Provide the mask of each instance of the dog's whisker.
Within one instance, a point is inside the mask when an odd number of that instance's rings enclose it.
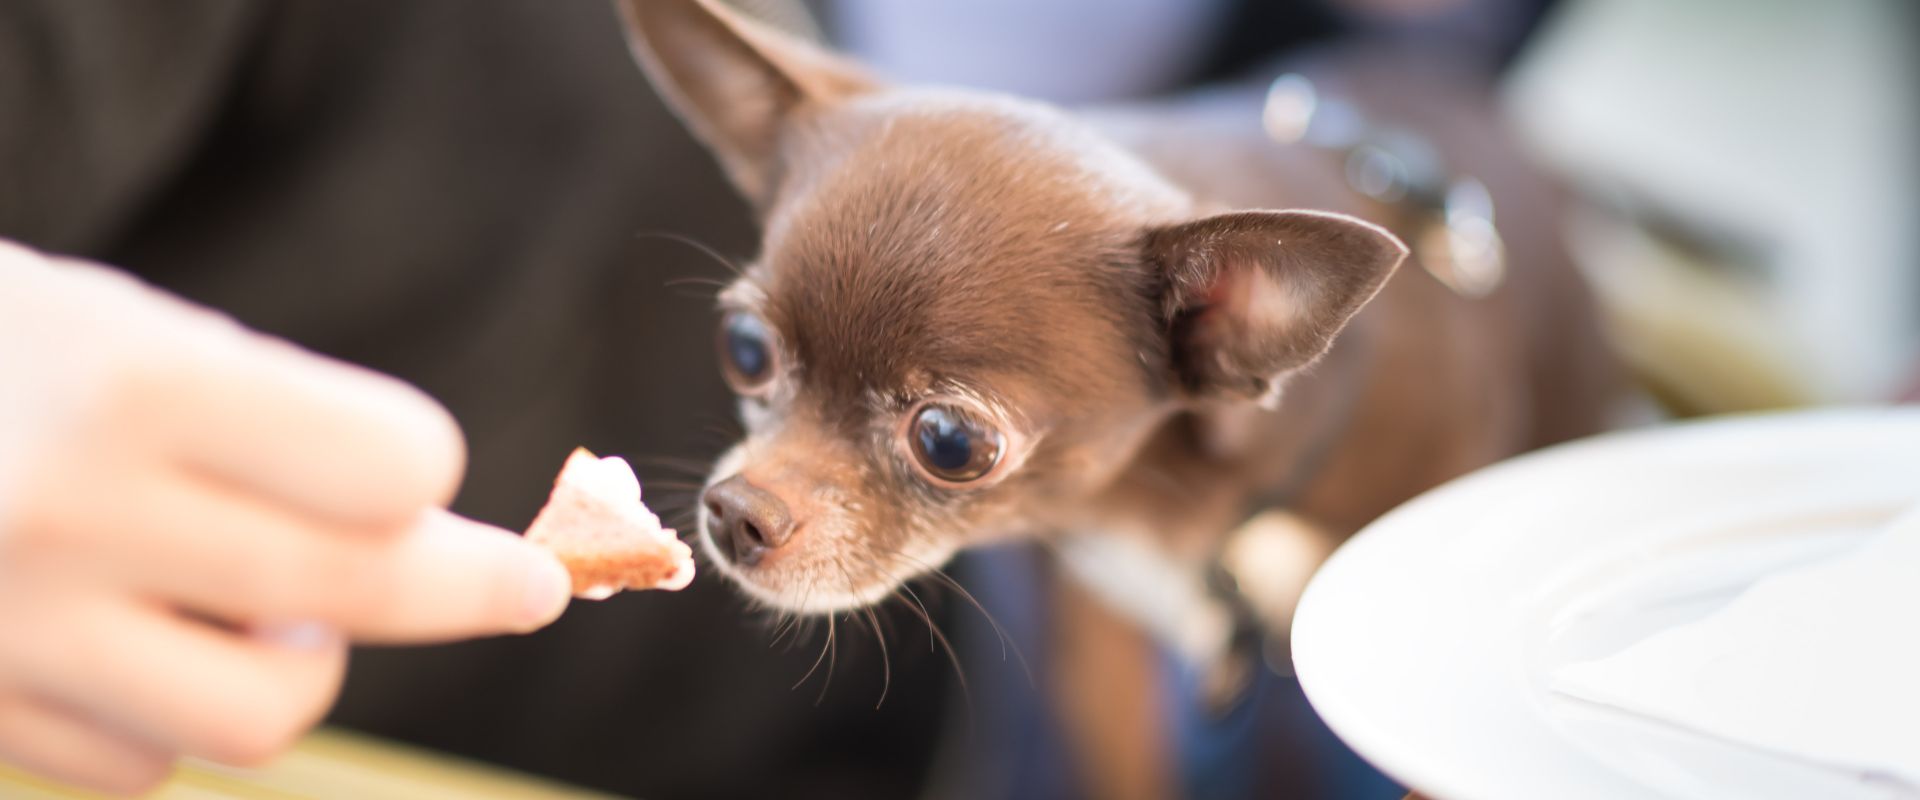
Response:
[[[791,652],[800,645],[802,639],[810,640],[818,634],[819,624],[817,619],[796,614],[796,626],[799,632],[789,639],[787,644],[783,647],[782,652]]]
[[[648,496],[648,503],[661,520],[675,531],[678,538],[684,541],[696,533],[698,519],[696,502],[698,495],[690,492],[681,494],[670,491]]]
[[[790,691],[796,690],[808,680],[819,668],[826,658],[833,636],[832,616],[828,616],[828,636],[818,656],[806,673],[790,687]],[[806,595],[811,596],[813,582],[809,581]]]
[[[775,615],[774,624],[774,635],[768,644],[768,649],[774,649],[788,634],[797,630],[798,615],[791,612],[781,612]]]
[[[825,661],[827,656],[832,637],[832,623],[829,617],[829,632],[827,640],[823,642],[823,646],[809,670],[797,681],[790,687],[790,691],[796,690],[807,682]]]
[[[777,615],[771,625],[773,635],[766,646],[769,651],[778,646],[778,645],[789,629],[789,622],[784,615]]]
[[[900,581],[889,574],[889,578],[899,585],[894,593],[896,597],[902,597],[903,602],[910,597],[912,606],[917,606],[920,616],[928,623],[929,631],[929,653],[934,651],[934,625],[930,614],[918,596],[912,589],[908,582]]]
[[[875,706],[876,710],[882,706],[890,690],[891,680],[890,656],[881,623],[871,604],[860,609],[853,618],[858,621],[862,617],[873,633],[883,659],[883,687]],[[830,561],[849,590],[857,586],[845,554],[835,554]]]
[[[684,500],[696,496],[706,488],[704,483],[655,478],[649,479],[643,477],[643,486],[650,502],[656,497]]]
[[[814,627],[812,619],[805,616],[802,612],[795,610],[785,610],[781,612],[794,621],[797,627],[803,619],[810,638]],[[802,593],[800,608],[804,608],[810,600],[818,582],[816,578],[809,578]],[[789,650],[797,643],[797,638],[787,646]]]
[[[639,465],[656,466],[671,469],[684,470],[693,474],[703,474],[712,467],[711,460],[695,459],[675,456],[657,455],[628,456],[629,461]]]
[[[675,486],[679,488],[702,488],[708,469],[676,466],[666,467],[658,467],[650,465],[643,468],[642,477],[649,480],[644,486],[650,488],[657,484],[662,485]]]
[[[1002,648],[1002,660],[1006,661],[1009,647],[1021,667],[1030,686],[1037,686],[1031,667],[1022,650],[993,614],[984,607],[973,594],[944,571],[905,554],[900,554],[901,558],[919,566],[928,574],[953,589],[976,609],[995,631]]]
[[[665,488],[686,491],[705,489],[707,472],[703,470],[696,472],[690,469],[676,468],[670,472],[666,469],[657,469],[650,466],[638,471],[645,490],[650,492],[657,488]]]
[[[634,239],[662,239],[685,245],[703,254],[735,276],[743,276],[743,271],[738,265],[721,254],[715,249],[691,237],[670,231],[651,230],[636,233]]]
[[[818,619],[801,615],[796,615],[796,625],[800,632],[788,640],[788,644],[783,648],[783,652],[790,652],[797,647],[803,638],[809,640],[817,634],[819,627]]]
[[[677,288],[689,286],[696,286],[712,288],[718,290],[726,288],[729,284],[728,282],[704,276],[689,276],[664,281],[663,286],[671,288]]]
[[[690,286],[707,287],[717,289],[723,289],[731,284],[725,281],[702,276],[688,276],[666,281],[663,285],[669,287],[681,287]]]
[[[890,690],[891,678],[890,658],[885,640],[885,635],[873,606],[867,606],[863,610],[873,630],[883,658],[883,689],[874,707],[877,711],[882,706]]]
[[[816,707],[822,702],[831,684],[837,662],[837,648],[835,616],[831,614],[827,617],[828,625],[827,645],[828,657],[827,671],[820,691],[816,697],[815,702]]]
[[[788,640],[783,652],[790,652],[802,638],[810,638],[814,629],[815,620],[798,611],[787,609],[777,609],[777,618],[783,621],[784,628],[769,645],[770,649],[780,641],[780,637],[791,631],[795,635]],[[804,607],[811,597],[817,581],[809,579],[802,596],[800,607]],[[800,683],[796,683],[794,689],[804,682],[804,677]]]
[[[732,413],[718,412],[708,408],[706,411],[698,415],[696,419],[704,425],[724,427],[736,435],[743,431],[743,422]]]
[[[929,653],[936,652],[936,644],[945,651],[948,660],[954,670],[958,686],[962,695],[963,706],[966,710],[969,726],[971,726],[973,711],[970,689],[963,664],[949,639],[934,621],[931,614],[907,581],[902,581],[890,573],[886,576],[899,586],[891,596],[899,599],[902,592],[913,600],[911,604],[903,603],[909,611],[918,615],[927,625],[929,636]]]

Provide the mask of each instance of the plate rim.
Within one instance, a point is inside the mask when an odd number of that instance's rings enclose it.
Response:
[[[1441,760],[1416,751],[1417,742],[1380,747],[1395,740],[1395,733],[1378,727],[1376,716],[1359,701],[1358,690],[1344,684],[1334,670],[1342,661],[1333,623],[1342,617],[1329,598],[1346,592],[1355,559],[1372,558],[1384,537],[1400,536],[1407,519],[1471,493],[1495,491],[1500,483],[1520,480],[1512,476],[1542,471],[1542,465],[1578,461],[1606,451],[1669,447],[1685,437],[1711,436],[1718,431],[1749,428],[1758,433],[1780,428],[1807,429],[1822,426],[1902,425],[1920,430],[1920,408],[1885,405],[1862,405],[1732,414],[1609,432],[1553,445],[1510,458],[1448,481],[1397,506],[1342,544],[1315,573],[1302,595],[1291,628],[1294,671],[1311,706],[1337,736],[1370,763],[1404,785],[1432,798],[1497,798],[1507,796]],[[1657,789],[1642,784],[1647,794],[1657,796]]]

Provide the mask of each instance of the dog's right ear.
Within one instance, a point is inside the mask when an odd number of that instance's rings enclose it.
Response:
[[[1182,386],[1194,397],[1230,397],[1272,403],[1283,378],[1325,354],[1339,330],[1373,297],[1408,254],[1406,246],[1386,230],[1351,217],[1320,211],[1254,211],[1224,213],[1150,231],[1146,239],[1148,260],[1159,270],[1165,290],[1161,299],[1172,364]]]
[[[763,213],[770,203],[780,180],[779,145],[783,129],[795,112],[811,104],[823,104],[876,88],[879,83],[857,67],[817,47],[746,18],[712,0],[616,0],[633,52],[659,93],[714,153],[738,189]]]

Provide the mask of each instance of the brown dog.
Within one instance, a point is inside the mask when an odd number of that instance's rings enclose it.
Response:
[[[1417,267],[1395,271],[1409,251],[1394,235],[1347,212],[1419,233],[1424,220],[1351,191],[1335,158],[1262,138],[1255,105],[1243,108],[1248,125],[1217,126],[1203,109],[1173,106],[1080,119],[1042,105],[992,94],[889,86],[840,59],[737,17],[707,0],[623,1],[637,57],[662,93],[711,148],[764,223],[764,251],[723,294],[722,358],[749,434],[718,462],[702,502],[699,539],[711,562],[752,597],[781,610],[830,613],[874,603],[969,545],[1021,536],[1051,537],[1091,595],[1062,590],[1059,697],[1096,796],[1167,796],[1151,705],[1112,702],[1152,693],[1113,684],[1151,679],[1147,631],[1209,666],[1222,659],[1231,626],[1206,589],[1206,575],[1232,533],[1269,504],[1284,503],[1294,526],[1328,538],[1294,547],[1303,577],[1332,542],[1421,490],[1479,465],[1598,427],[1607,369],[1583,288],[1550,236],[1508,237],[1509,279],[1486,298],[1468,299]],[[1552,202],[1534,183],[1501,174],[1499,145],[1455,124],[1473,144],[1459,160],[1478,169],[1501,205],[1545,212]],[[1401,93],[1404,107],[1420,108],[1420,90],[1393,76],[1353,81],[1355,95]]]

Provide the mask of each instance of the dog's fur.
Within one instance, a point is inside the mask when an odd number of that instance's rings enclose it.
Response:
[[[762,217],[764,251],[720,297],[724,308],[758,314],[778,342],[774,380],[740,403],[749,434],[714,468],[713,481],[738,478],[786,507],[794,529],[751,566],[724,558],[702,513],[702,539],[710,561],[754,598],[781,609],[828,613],[874,602],[970,545],[1019,536],[1120,543],[1194,586],[1223,541],[1274,489],[1293,488],[1288,511],[1336,540],[1432,484],[1514,453],[1598,427],[1606,371],[1584,290],[1551,236],[1507,225],[1511,278],[1487,299],[1464,299],[1418,267],[1395,270],[1408,251],[1394,235],[1357,217],[1410,226],[1405,213],[1359,199],[1342,181],[1336,160],[1262,140],[1251,125],[1229,131],[1192,122],[1180,107],[1077,118],[1040,104],[985,93],[894,87],[833,56],[742,19],[708,0],[622,1],[638,60]],[[1146,680],[1148,641],[1091,597],[1063,588],[1060,696],[1097,795],[1157,795],[1167,787],[1151,736],[1151,706],[1113,703],[1113,680]],[[1006,453],[987,479],[955,488],[922,475],[907,448],[905,415],[929,398],[958,404],[1003,432]],[[1495,197],[1543,213],[1549,202],[1484,146],[1464,162],[1484,166]],[[1308,476],[1295,474],[1321,445],[1332,446]],[[1348,212],[1250,210],[1294,206]]]

